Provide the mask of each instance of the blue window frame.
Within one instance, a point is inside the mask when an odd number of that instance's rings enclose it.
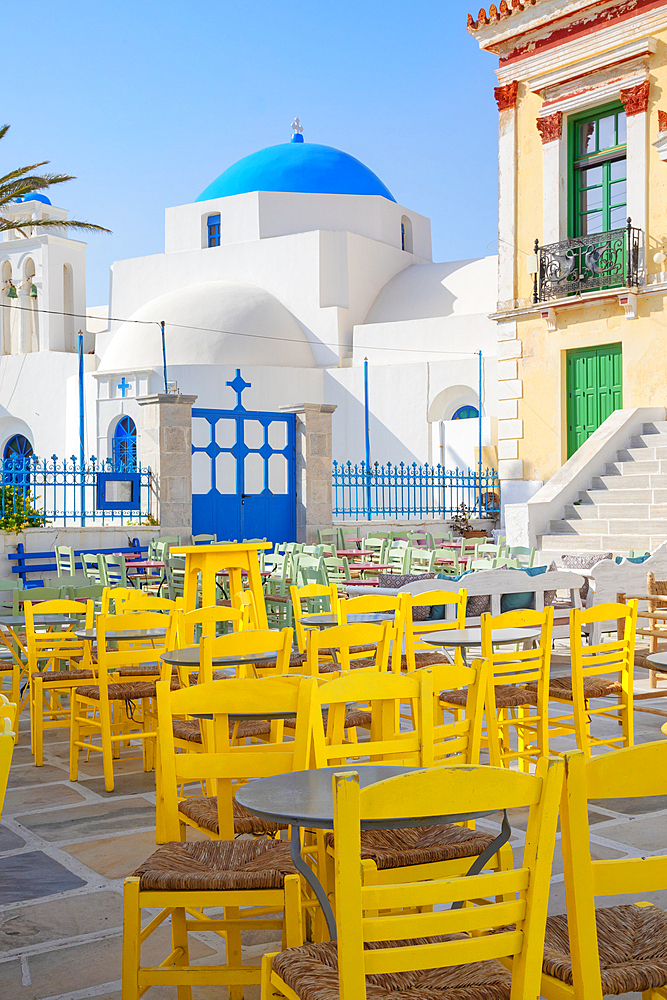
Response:
[[[220,230],[221,216],[219,214],[209,216],[207,220],[208,238],[208,247],[213,247],[220,246]]]
[[[135,422],[128,416],[124,416],[119,421],[114,431],[113,446],[113,455],[114,467],[116,471],[135,471],[137,463],[137,435]]]
[[[479,417],[479,412],[477,408],[471,405],[466,405],[458,408],[453,415],[451,419],[453,420],[468,419],[474,419]]]
[[[30,471],[33,464],[30,460],[33,455],[33,445],[24,435],[18,434],[10,438],[5,447],[3,456],[5,460],[2,477],[2,485],[9,485],[17,487],[24,491],[28,490],[30,486]]]
[[[19,434],[13,436],[6,444],[4,452],[4,458],[11,459],[27,458],[33,455],[33,447],[30,441],[23,435]]]

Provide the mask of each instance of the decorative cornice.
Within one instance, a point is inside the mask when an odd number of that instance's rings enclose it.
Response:
[[[637,86],[620,90],[620,98],[625,107],[627,117],[641,113],[645,113],[648,109],[650,82],[647,80]]]
[[[499,112],[516,107],[518,88],[518,81],[513,81],[503,86],[494,87],[494,96],[497,103]]]
[[[510,16],[515,11],[523,11],[526,7],[534,6],[540,0],[510,0],[502,0],[497,8],[495,4],[491,4],[487,15],[485,9],[481,7],[476,20],[468,13],[467,28],[471,32],[494,21],[498,22],[503,19]]]
[[[562,123],[563,117],[562,112],[558,111],[550,115],[537,119],[536,126],[541,135],[543,145],[544,144],[560,139],[562,135]]]
[[[661,133],[667,131],[667,111],[658,110],[658,131]]]

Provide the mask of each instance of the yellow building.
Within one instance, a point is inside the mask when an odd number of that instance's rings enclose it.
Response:
[[[498,451],[500,476],[517,500],[527,498],[539,482],[550,480],[614,411],[648,407],[643,416],[658,418],[667,400],[667,380],[665,298],[667,287],[667,9],[666,0],[505,0],[468,19],[468,30],[484,49],[499,57],[497,99],[499,110],[499,261],[497,310],[499,391]]]

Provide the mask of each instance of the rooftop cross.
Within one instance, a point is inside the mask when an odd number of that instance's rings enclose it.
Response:
[[[291,125],[292,130],[297,134],[303,134],[303,128],[298,117],[296,117]]]
[[[246,382],[241,375],[240,369],[237,368],[234,380],[225,382],[227,386],[231,387],[237,396],[237,404],[235,409],[241,410],[245,409],[242,402],[242,394],[245,389],[251,387],[251,383]]]
[[[131,386],[131,384],[126,382],[124,375],[121,383],[118,383],[118,387],[122,393],[122,397],[125,398],[126,392]]]

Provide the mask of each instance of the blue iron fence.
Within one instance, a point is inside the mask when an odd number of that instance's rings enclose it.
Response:
[[[35,456],[0,459],[0,526],[6,529],[53,524],[59,526],[120,524],[145,519],[151,512],[150,468],[142,468],[139,463],[120,463],[120,467],[111,460],[98,460],[94,455],[82,466],[75,456],[61,461],[55,455],[48,459],[40,459]],[[124,506],[122,486],[117,492],[119,502],[114,505],[99,506],[98,476],[102,473],[120,473],[139,480],[139,506],[133,501],[132,507]]]
[[[500,510],[500,485],[497,471],[488,469],[482,475],[472,470],[448,470],[441,466],[374,463],[368,471],[365,463],[339,463],[334,460],[332,473],[333,503],[333,515],[344,519],[399,518],[442,518],[461,513],[463,504],[468,514],[474,517],[497,516]]]

